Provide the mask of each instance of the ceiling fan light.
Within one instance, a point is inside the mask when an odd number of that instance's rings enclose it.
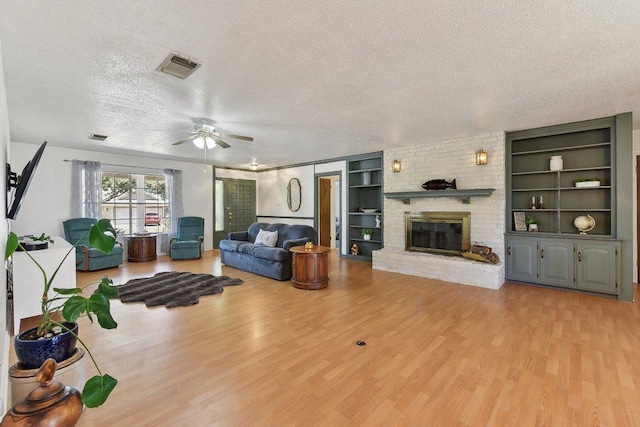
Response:
[[[207,148],[210,149],[212,149],[216,147],[216,143],[212,137],[210,136],[206,136],[205,139]]]
[[[204,149],[205,145],[205,143],[204,139],[200,136],[199,136],[193,140],[194,145],[198,148],[200,149]]]

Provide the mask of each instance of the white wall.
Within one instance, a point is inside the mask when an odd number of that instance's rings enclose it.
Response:
[[[212,178],[212,167],[207,165],[207,173],[204,173],[204,165],[186,162],[104,153],[47,146],[32,181],[16,220],[12,222],[11,228],[19,235],[44,233],[54,236],[64,236],[62,221],[71,218],[71,162],[65,162],[64,159],[92,160],[119,165],[161,169],[169,168],[183,170],[184,216],[200,216],[205,218],[205,251],[213,248],[212,233],[213,225]],[[13,170],[20,171],[31,158],[37,149],[37,145],[12,142],[11,147],[10,163]]]
[[[6,275],[3,270],[0,274],[0,414],[4,414],[6,411],[8,389],[9,337],[8,325],[6,321],[7,299],[7,288]],[[9,145],[10,137],[8,111],[2,58],[1,41],[0,42],[0,165],[4,165],[9,154]],[[5,252],[6,243],[8,232],[8,219],[0,223],[0,247],[1,253]],[[6,188],[6,178],[4,173],[0,173],[0,188]],[[3,212],[6,212],[6,206],[3,198],[1,204]]]
[[[258,176],[258,172],[249,171],[233,170],[231,169],[215,168],[216,178],[244,179],[245,180],[256,180],[257,182]]]
[[[258,210],[258,216],[285,217],[305,218],[304,224],[313,225],[313,221],[306,218],[314,218],[314,169],[312,165],[294,167],[263,172],[259,173],[258,190],[259,199]],[[300,181],[301,189],[301,202],[300,209],[295,212],[289,210],[287,202],[287,187],[291,178],[296,178]]]

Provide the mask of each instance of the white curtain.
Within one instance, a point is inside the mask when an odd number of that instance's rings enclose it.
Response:
[[[162,236],[161,247],[161,251],[165,253],[169,253],[169,245],[170,239],[176,236],[177,232],[177,225],[178,219],[184,215],[183,197],[182,188],[182,171],[170,169],[164,169],[166,196],[169,207],[169,228],[167,234]]]
[[[101,166],[99,162],[74,160],[72,162],[72,204],[71,208],[72,214],[72,218],[93,218],[98,219],[102,218],[101,205]]]

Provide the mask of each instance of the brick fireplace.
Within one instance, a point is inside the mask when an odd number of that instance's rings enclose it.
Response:
[[[447,197],[411,199],[409,204],[404,204],[401,200],[384,198],[384,248],[373,252],[372,268],[499,290],[504,281],[504,229],[505,219],[504,150],[505,138],[503,132],[483,136],[469,137],[411,146],[384,152],[384,192],[420,191],[422,183],[431,179],[457,179],[458,189],[496,188],[490,197],[472,197],[469,204],[463,204],[460,199]],[[502,261],[497,265],[482,263],[458,257],[454,257],[420,251],[406,251],[407,222],[406,212],[413,213],[421,212],[430,213],[442,212],[469,214],[469,244],[479,243],[491,247]],[[474,155],[481,147],[489,156],[488,164],[482,167],[475,164]],[[394,159],[401,160],[403,170],[399,173],[391,172]],[[438,239],[436,230],[433,238]]]

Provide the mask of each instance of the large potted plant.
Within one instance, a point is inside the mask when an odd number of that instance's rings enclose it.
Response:
[[[102,374],[96,361],[85,343],[79,338],[76,320],[82,316],[87,316],[92,324],[95,317],[102,328],[109,329],[117,328],[117,324],[111,315],[109,299],[119,296],[117,287],[112,286],[112,281],[107,276],[103,277],[97,288],[90,297],[81,296],[82,292],[88,285],[81,288],[53,288],[55,295],[50,299],[49,292],[52,288],[52,284],[59,270],[68,256],[75,251],[78,244],[86,236],[82,236],[77,242],[72,242],[72,246],[62,259],[55,270],[49,274],[26,250],[25,253],[36,265],[42,273],[43,281],[43,291],[41,295],[41,319],[37,328],[32,328],[15,336],[15,347],[19,362],[27,368],[38,368],[43,361],[50,357],[60,362],[71,355],[75,349],[76,341],[80,343],[90,358],[99,374],[89,379],[82,390],[82,401],[88,407],[96,407],[102,405],[116,385],[118,380],[106,374]],[[89,244],[102,252],[110,253],[116,242],[116,231],[107,219],[102,219],[92,226],[88,233]],[[5,259],[9,258],[19,247],[24,250],[16,234],[11,231],[7,241]],[[23,348],[27,348],[26,353],[36,353],[37,357],[31,361],[21,360]]]

